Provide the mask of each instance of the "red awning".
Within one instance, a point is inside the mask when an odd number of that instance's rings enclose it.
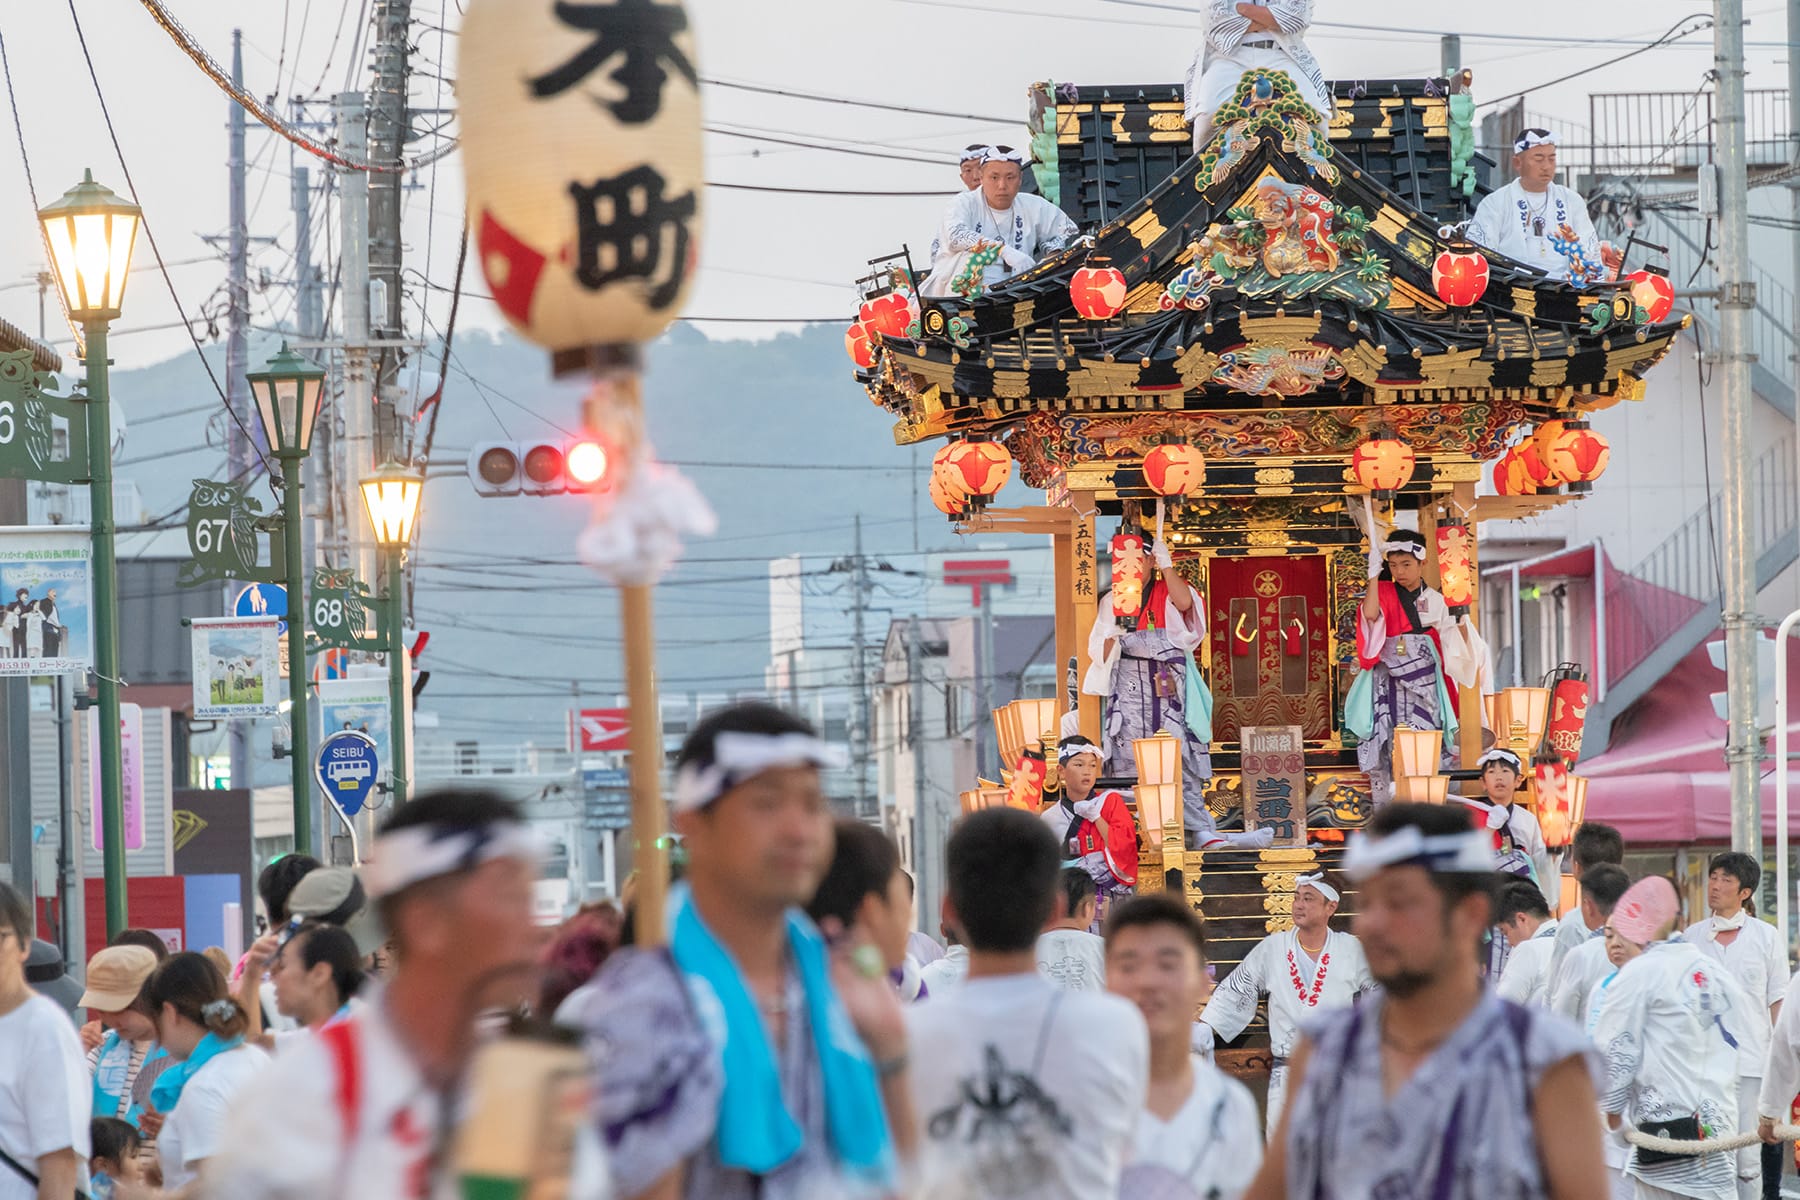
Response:
[[[1712,711],[1708,696],[1724,688],[1723,677],[1711,664],[1704,644],[1688,654],[1615,724],[1612,745],[1603,754],[1581,760],[1576,771],[1589,779],[1586,817],[1618,827],[1628,844],[1668,844],[1701,841],[1721,842],[1730,840],[1730,783],[1724,760],[1725,726]],[[1773,837],[1776,829],[1774,770],[1765,764],[1761,795],[1764,836]],[[1789,836],[1800,835],[1800,768],[1791,774]],[[1800,644],[1789,639],[1790,701],[1800,696]],[[1800,750],[1800,720],[1790,719],[1790,743]]]
[[[1604,560],[1604,554],[1595,544],[1590,544],[1569,549],[1526,562],[1519,566],[1519,578],[1524,579],[1578,578],[1591,578],[1594,573],[1594,564],[1597,556]],[[1497,572],[1509,569],[1506,564],[1499,564],[1493,570]]]

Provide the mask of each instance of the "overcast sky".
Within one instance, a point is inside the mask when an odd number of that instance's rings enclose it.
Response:
[[[921,192],[952,183],[951,152],[970,141],[1018,137],[1026,84],[1041,78],[1090,83],[1179,81],[1199,35],[1198,5],[1166,0],[689,0],[707,78],[974,114],[970,119],[910,115],[707,87],[708,123],[891,154],[945,158],[944,166],[709,136],[709,177],[716,182]],[[227,100],[131,0],[75,0],[126,160],[188,316],[220,310],[223,269],[200,236],[225,231]],[[1518,92],[1622,54],[1706,7],[1697,3],[1588,4],[1533,0],[1477,7],[1408,0],[1319,1],[1312,43],[1329,77],[1412,77],[1437,71],[1439,32],[1461,32],[1480,98]],[[701,278],[687,311],[698,317],[814,318],[849,312],[848,280],[876,253],[927,240],[942,202],[932,198],[781,197],[714,189],[709,196]],[[2,24],[40,204],[54,198],[91,165],[100,181],[126,191],[64,0],[10,0]],[[360,16],[368,0],[167,0],[170,9],[217,59],[228,64],[233,25],[244,28],[246,86],[257,95],[321,97],[362,83],[368,56]],[[251,234],[276,240],[255,250],[253,276],[271,280],[255,297],[260,325],[291,312],[290,147],[251,125]],[[1531,94],[1530,110],[1586,125],[1588,92],[1693,91],[1712,63],[1707,33]],[[39,248],[17,147],[9,135],[0,151],[0,315],[35,330]],[[448,285],[462,210],[460,167],[454,156],[420,174],[407,198],[407,264]],[[174,307],[142,240],[113,351],[122,366],[145,365],[184,352]],[[458,0],[418,0],[416,105],[451,107],[450,91],[435,78],[440,55],[453,71]],[[1785,87],[1783,6],[1750,0],[1750,87]],[[483,300],[464,304],[459,321],[497,328],[499,316]],[[709,336],[755,336],[767,326],[705,324]],[[448,296],[429,295],[429,317],[441,323]],[[1454,30],[1451,14],[1462,11],[1471,28]]]

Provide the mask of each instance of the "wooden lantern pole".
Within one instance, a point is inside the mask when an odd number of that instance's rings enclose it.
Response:
[[[665,907],[668,888],[668,854],[665,842],[666,820],[660,785],[662,761],[662,736],[655,673],[651,585],[623,585],[620,589],[627,697],[630,714],[629,736],[631,819],[637,842],[634,852],[638,883],[634,898],[636,943],[647,947],[666,943]]]

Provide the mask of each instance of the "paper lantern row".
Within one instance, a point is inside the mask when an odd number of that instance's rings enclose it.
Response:
[[[933,457],[928,492],[935,506],[947,515],[957,517],[979,509],[1001,490],[1010,477],[1012,460],[1005,448],[997,442],[967,440],[952,442],[941,448]]]
[[[1501,495],[1530,495],[1566,486],[1571,493],[1582,494],[1591,491],[1593,483],[1603,474],[1610,462],[1610,446],[1606,438],[1592,429],[1585,420],[1545,420],[1532,434],[1496,462],[1494,477],[1496,492]]]

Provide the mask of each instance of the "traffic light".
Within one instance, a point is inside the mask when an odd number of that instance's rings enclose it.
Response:
[[[515,444],[506,442],[490,442],[476,445],[471,452],[468,461],[468,473],[477,494],[489,496],[516,495],[521,491],[522,473],[518,448]]]
[[[1765,735],[1774,728],[1775,670],[1775,643],[1773,637],[1759,630],[1756,636],[1756,720],[1759,732]],[[1707,644],[1708,654],[1713,666],[1722,672],[1727,670],[1726,640],[1722,637]],[[1710,695],[1713,710],[1720,720],[1729,722],[1728,692],[1715,692]]]
[[[600,490],[607,486],[611,457],[602,442],[589,436],[558,441],[544,440],[523,443],[493,442],[477,444],[469,454],[467,472],[477,493],[484,496],[531,495],[551,495],[567,492],[582,493]]]

